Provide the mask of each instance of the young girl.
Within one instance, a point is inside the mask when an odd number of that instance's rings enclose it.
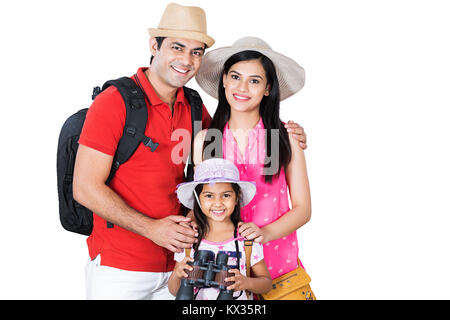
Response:
[[[205,55],[196,80],[205,91],[219,101],[209,130],[202,131],[195,137],[193,162],[197,164],[211,156],[222,157],[235,163],[239,170],[241,179],[256,182],[257,190],[256,197],[240,212],[244,223],[239,225],[239,231],[242,236],[263,244],[265,260],[273,280],[274,279],[302,265],[298,257],[299,251],[296,230],[309,221],[311,214],[311,204],[305,157],[302,149],[287,130],[279,117],[280,102],[300,90],[304,84],[304,70],[293,60],[272,50],[262,39],[249,37],[240,39],[231,46],[212,50]],[[220,132],[219,146],[216,137],[215,133]],[[293,206],[289,207],[289,195]]]
[[[187,277],[187,271],[192,271],[192,267],[186,262],[193,262],[194,253],[199,250],[207,250],[213,252],[216,257],[219,251],[228,254],[228,265],[233,267],[230,271],[234,275],[225,279],[226,282],[233,282],[226,290],[234,290],[234,299],[248,299],[245,290],[258,294],[268,292],[271,287],[271,279],[263,257],[263,250],[261,244],[254,242],[250,261],[252,277],[246,277],[246,259],[243,239],[237,232],[237,228],[240,221],[240,209],[251,201],[255,194],[256,188],[254,184],[246,181],[240,181],[238,169],[232,162],[222,159],[210,159],[196,166],[194,181],[181,184],[177,187],[177,195],[182,204],[193,210],[197,223],[198,238],[200,241],[196,243],[188,256],[186,256],[186,251],[175,254],[176,265],[168,283],[169,291],[176,297],[182,279]],[[219,290],[212,287],[196,289],[196,300],[213,300],[218,298]]]

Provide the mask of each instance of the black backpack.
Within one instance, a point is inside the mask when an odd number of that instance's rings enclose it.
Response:
[[[59,137],[57,153],[57,180],[59,204],[59,213],[61,224],[66,230],[84,235],[90,235],[93,227],[93,215],[92,211],[76,202],[73,197],[72,183],[75,160],[78,147],[78,140],[83,127],[88,108],[83,108],[68,118],[62,127]],[[121,164],[125,162],[130,158],[141,143],[150,148],[152,152],[157,152],[158,143],[153,142],[151,138],[144,135],[148,116],[144,92],[132,79],[125,77],[115,80],[107,81],[102,88],[94,87],[93,100],[102,91],[112,85],[118,89],[126,105],[126,120],[122,137],[118,144],[110,174],[106,182],[108,185]],[[194,121],[202,121],[202,101],[198,92],[187,87],[183,87],[185,95],[191,107],[192,130],[191,147],[191,155],[194,136],[202,127],[194,127]],[[193,167],[190,155],[187,170],[187,180],[191,181],[193,177]],[[114,227],[111,223],[107,222],[108,227]]]

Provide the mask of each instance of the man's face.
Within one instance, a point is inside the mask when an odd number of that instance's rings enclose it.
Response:
[[[154,57],[151,65],[152,67],[152,72],[155,72],[163,83],[173,88],[179,88],[185,85],[198,71],[204,54],[205,44],[199,41],[180,38],[172,38],[168,37],[163,41],[159,50],[155,37],[150,39],[150,46],[151,52]]]

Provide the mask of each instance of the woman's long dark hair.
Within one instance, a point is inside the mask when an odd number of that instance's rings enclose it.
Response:
[[[259,60],[264,68],[270,91],[269,95],[262,98],[260,105],[260,113],[266,132],[266,151],[265,168],[271,167],[270,157],[278,156],[278,167],[275,174],[265,174],[265,182],[271,183],[273,177],[279,175],[281,168],[286,168],[291,159],[291,151],[288,134],[279,116],[280,110],[280,96],[278,78],[276,74],[276,69],[272,61],[267,57],[259,52],[251,50],[246,50],[233,55],[225,62],[222,75],[228,74],[231,67],[235,64],[242,61]],[[218,92],[218,105],[209,128],[219,130],[223,133],[224,127],[230,117],[230,106],[225,95],[225,90],[223,86],[223,77],[221,76],[219,81]],[[271,133],[273,129],[278,130],[279,134],[279,146],[278,155],[270,155],[272,143],[273,143]],[[206,139],[204,143],[203,150],[215,140],[209,141]]]
[[[193,244],[193,249],[197,252],[200,242],[209,231],[209,226],[207,218],[203,213],[197,200],[194,200],[193,212],[196,221],[198,225],[198,242]],[[230,183],[236,195],[237,199],[237,203],[233,212],[230,217],[231,220],[236,229],[238,224],[241,220],[240,212],[241,194],[241,190],[238,184]],[[201,191],[202,192],[204,184],[200,184],[196,186],[195,191],[199,199]]]

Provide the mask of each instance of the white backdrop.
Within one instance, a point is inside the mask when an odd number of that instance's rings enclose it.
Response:
[[[258,36],[265,40],[276,50],[296,60],[306,69],[306,84],[302,92],[282,102],[282,119],[299,121],[308,134],[307,162],[312,194],[313,212],[311,221],[299,230],[300,256],[312,279],[313,290],[320,299],[449,299],[450,275],[449,235],[450,215],[450,164],[449,141],[450,74],[449,9],[444,1],[385,1],[330,0],[302,1],[231,0],[223,1],[178,0],[179,4],[200,6],[206,10],[209,34],[216,39],[215,48],[227,45],[244,36]],[[56,150],[59,131],[66,118],[79,109],[89,105],[92,87],[112,78],[133,74],[139,67],[148,65],[149,55],[147,27],[156,27],[168,1],[3,1],[0,5],[1,59],[1,100],[2,122],[0,126],[1,152],[0,299],[84,299],[84,267],[88,256],[85,237],[64,231],[59,222],[56,183]],[[203,93],[204,101],[210,113],[214,113],[216,102]],[[189,86],[199,89],[194,79]]]

